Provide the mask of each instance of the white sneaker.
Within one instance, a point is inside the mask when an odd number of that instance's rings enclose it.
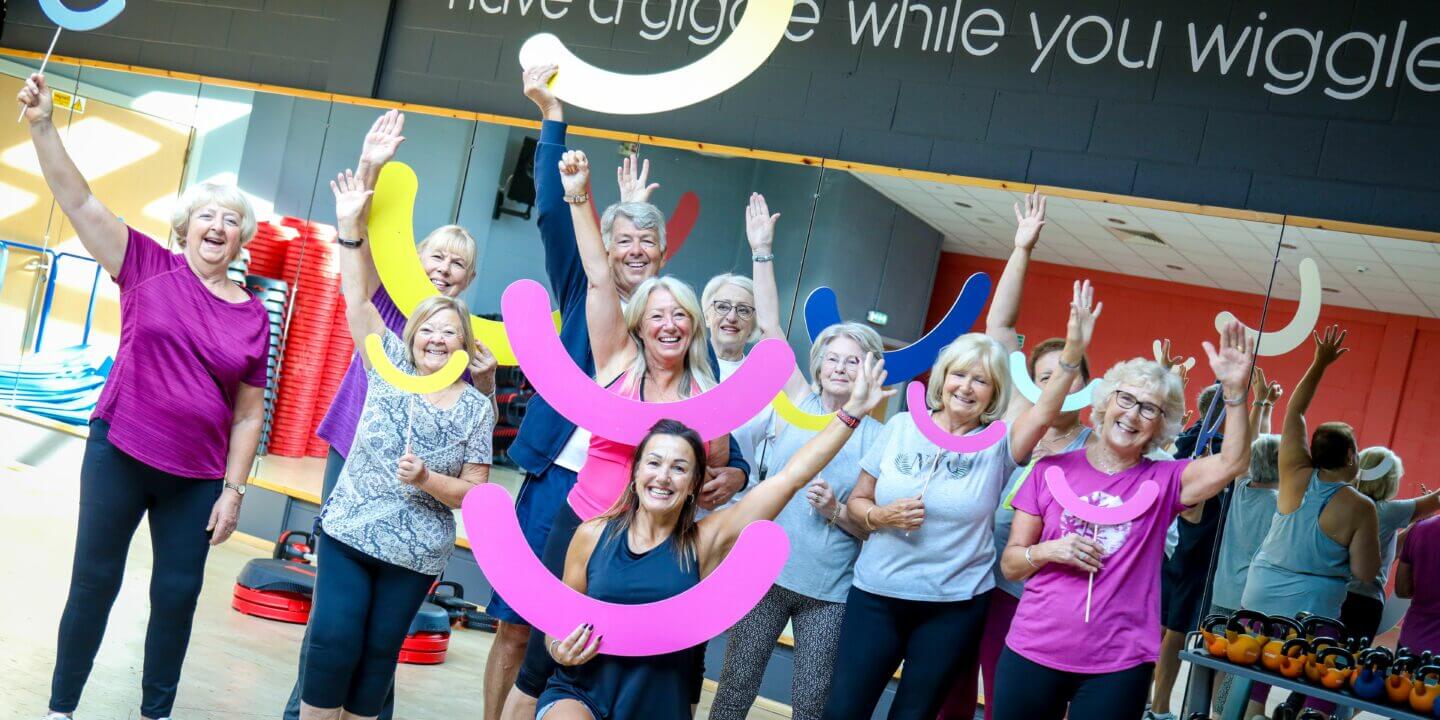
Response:
[[[52,712],[43,717],[42,720],[72,720],[72,717],[59,713]]]

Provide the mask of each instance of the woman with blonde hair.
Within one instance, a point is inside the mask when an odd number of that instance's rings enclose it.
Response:
[[[978,451],[957,453],[935,445],[919,426],[961,437],[981,433],[1006,414],[1009,398],[1008,357],[998,341],[980,332],[963,335],[941,351],[930,372],[925,406],[894,416],[861,462],[861,472],[848,503],[848,510],[870,534],[856,561],[825,718],[869,718],[894,671],[904,662],[904,672],[890,709],[890,719],[934,719],[955,679],[977,652],[994,583],[991,568],[994,559],[993,516],[1007,479],[1030,455],[1057,416],[1091,338],[1100,310],[1089,282],[1077,282],[1068,309],[1067,335],[1058,371],[1033,407],[1016,416],[996,443]]]
[[[269,325],[260,300],[227,278],[227,269],[256,231],[255,214],[242,194],[234,187],[202,183],[187,188],[176,204],[170,228],[181,253],[174,254],[109,211],[96,196],[67,152],[53,120],[53,101],[43,74],[29,76],[18,96],[42,174],[81,243],[120,288],[121,335],[114,364],[92,417],[80,477],[80,511],[69,594],[60,623],[48,718],[69,718],[77,707],[105,631],[109,613],[120,588],[129,544],[142,517],[148,517],[156,560],[151,571],[151,618],[146,635],[140,717],[151,720],[171,715],[210,546],[221,544],[233,533],[261,432]]]
[[[385,383],[362,353],[370,383],[356,436],[333,494],[322,507],[319,522],[322,533],[314,606],[305,642],[300,711],[301,720],[378,717],[391,688],[399,650],[412,619],[454,548],[456,533],[453,511],[473,486],[488,481],[495,412],[487,397],[460,379],[422,398]],[[389,330],[364,290],[358,248],[348,247],[341,254],[347,321],[358,347],[372,334],[379,335],[387,360],[403,372],[424,376],[442,370],[453,353],[473,354],[475,345],[464,301],[442,295],[430,296],[416,307],[400,336]],[[332,183],[342,237],[357,237],[360,214],[369,194],[362,181],[347,171]]]

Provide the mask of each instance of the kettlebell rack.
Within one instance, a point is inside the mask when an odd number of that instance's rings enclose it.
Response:
[[[1289,678],[1254,667],[1238,665],[1215,657],[1206,652],[1202,635],[1199,631],[1192,631],[1187,635],[1184,647],[1180,653],[1180,660],[1192,664],[1183,717],[1187,717],[1194,713],[1202,713],[1208,717],[1211,710],[1210,690],[1215,672],[1222,672],[1236,678],[1229,695],[1230,701],[1226,708],[1221,708],[1221,720],[1243,720],[1246,703],[1253,683],[1259,682],[1345,707],[1377,714],[1382,717],[1404,720],[1433,720],[1432,716],[1416,713],[1396,706],[1366,701],[1348,693],[1339,692]]]

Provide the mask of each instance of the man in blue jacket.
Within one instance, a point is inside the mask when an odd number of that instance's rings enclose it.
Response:
[[[588,336],[585,303],[588,282],[582,269],[569,208],[565,202],[557,164],[565,151],[566,128],[562,105],[546,84],[556,71],[554,67],[527,68],[523,73],[524,93],[539,106],[543,119],[534,170],[538,224],[545,253],[546,272],[561,312],[561,340],[575,364],[593,377],[595,369]],[[529,404],[519,433],[508,454],[526,473],[516,504],[517,518],[534,554],[541,557],[554,517],[570,491],[588,452],[589,433],[572,424],[536,395]],[[529,625],[496,593],[486,611],[500,622],[487,661],[484,680],[484,720],[497,720],[515,681],[530,632]],[[617,286],[624,297],[645,280],[658,275],[664,263],[664,249],[657,243],[648,251],[641,242],[626,250],[612,249],[610,259]],[[701,507],[718,508],[743,487],[750,472],[737,444],[730,438],[730,467],[713,469],[701,495]],[[644,201],[654,186],[639,185],[622,191],[622,200]],[[622,214],[615,219],[616,233],[631,220]]]

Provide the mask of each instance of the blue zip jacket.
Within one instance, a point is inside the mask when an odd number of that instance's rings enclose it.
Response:
[[[564,192],[558,168],[559,161],[565,150],[567,123],[546,120],[542,124],[540,139],[536,150],[534,171],[539,228],[545,255],[545,265],[552,291],[558,300],[562,323],[560,333],[561,342],[576,365],[593,378],[595,371],[595,364],[589,342],[585,303],[588,282],[581,263],[569,207],[563,200]],[[511,458],[529,473],[539,477],[548,470],[574,431],[576,426],[558,413],[541,397],[537,395],[530,400],[518,435],[508,450]],[[729,436],[729,466],[739,469],[749,477],[750,468],[734,438]],[[710,348],[712,366],[718,365]]]

